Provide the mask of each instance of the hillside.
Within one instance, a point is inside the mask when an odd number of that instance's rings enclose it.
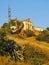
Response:
[[[41,56],[43,53],[44,55],[42,59],[43,60],[45,61],[43,62],[47,65],[48,62],[49,64],[49,43],[43,42],[42,41],[40,42],[35,39],[37,38],[33,36],[28,38],[23,39],[19,38],[16,38],[16,37],[12,35],[10,36],[8,35],[7,37],[10,39],[14,40],[17,44],[18,42],[18,45],[22,47],[22,46],[27,45],[31,46],[33,48],[37,51],[40,52],[38,51],[42,51],[42,52]],[[46,57],[45,60],[44,60],[44,57]],[[40,54],[39,56],[40,58]],[[27,52],[26,51],[26,53],[27,53]],[[31,54],[31,53],[30,52],[30,54]],[[39,53],[38,52],[38,54],[39,54]],[[35,65],[36,65],[36,64],[35,63]],[[42,65],[42,64],[41,63],[41,65]]]
[[[37,30],[34,30],[32,27],[31,22],[29,22],[29,27],[28,24],[28,20],[26,20],[25,19],[25,23],[27,21],[27,25],[25,28],[25,25],[23,29],[23,24],[19,22],[18,21],[20,20],[16,20],[16,24],[15,22],[14,24],[15,20],[14,21],[13,23],[13,19],[12,22],[10,22],[11,29],[9,26],[9,23],[4,23],[0,30],[0,64],[3,65],[49,65],[49,28],[46,29],[42,31],[38,31],[41,29]],[[18,24],[17,27],[14,25]],[[31,29],[29,28],[30,26],[31,24]],[[12,27],[11,25],[12,23]],[[27,28],[28,26],[28,30]],[[10,45],[11,44],[13,45]]]
[[[6,65],[11,65],[12,64],[12,65],[16,65],[17,64],[17,65],[40,65],[41,64],[41,65],[44,65],[44,64],[46,65],[49,64],[49,43],[46,43],[46,42],[39,42],[39,41],[37,41],[35,36],[32,36],[32,37],[27,37],[28,38],[23,39],[16,36],[16,35],[11,35],[11,34],[10,35],[7,35],[7,38],[13,40],[21,47],[23,48],[24,45],[26,45],[26,48],[25,48],[26,50],[25,51],[26,56],[25,57],[27,58],[27,61],[16,61],[16,63],[14,62],[14,60],[10,60],[10,56],[9,57],[2,56],[0,57],[0,63],[2,65],[4,64],[5,65],[6,64]],[[33,54],[33,57],[32,57],[32,54]],[[27,55],[28,57],[26,57]],[[30,54],[31,54],[31,57]],[[28,54],[28,53],[30,53]],[[31,58],[33,58],[31,59]],[[6,59],[4,60],[4,59]],[[35,60],[35,59],[37,59]],[[27,48],[27,49],[26,48]],[[31,50],[32,49],[32,50]],[[33,50],[34,49],[34,50]],[[34,59],[34,60],[33,60]],[[2,63],[3,62],[3,63]]]
[[[49,58],[49,43],[44,42],[40,42],[36,40],[36,37],[32,37],[23,39],[16,38],[13,36],[8,36],[10,35],[7,36],[8,38],[13,40],[21,46],[22,45],[28,44],[33,47],[36,48],[40,47],[38,48],[42,49],[42,50]],[[25,42],[25,43],[24,44],[24,42]]]

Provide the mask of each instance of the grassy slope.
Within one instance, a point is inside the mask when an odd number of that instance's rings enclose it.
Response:
[[[28,44],[35,48],[36,48],[40,47],[38,48],[42,49],[42,50],[49,58],[49,43],[43,42],[40,41],[40,42],[35,39],[35,37],[26,38],[24,39],[16,38],[12,36],[7,36],[8,38],[13,40],[19,44],[20,46],[26,44]]]
[[[45,42],[40,42],[35,39],[35,37],[32,37],[23,39],[17,38],[11,35],[6,36],[10,39],[14,40],[16,42],[21,46],[25,44],[29,44],[31,46],[36,49],[41,49],[42,50],[45,55],[46,53],[46,55],[49,59],[49,44]],[[18,64],[16,65],[31,65],[27,63],[27,64],[23,62],[20,62],[14,63],[14,61],[7,61],[10,59],[5,57],[0,57],[0,64],[3,65],[3,64],[6,65],[12,65],[10,64],[14,65]],[[4,61],[4,59],[5,59],[5,60]],[[47,60],[47,59],[46,58],[46,60]],[[49,63],[49,60],[48,61]]]

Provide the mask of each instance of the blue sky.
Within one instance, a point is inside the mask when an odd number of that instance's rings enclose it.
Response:
[[[44,28],[49,27],[49,0],[0,0],[0,27],[4,22],[8,22],[8,4],[11,8],[11,15],[12,17],[10,18],[16,18],[21,20],[25,19],[30,18],[30,19],[34,26],[39,27],[40,27]]]

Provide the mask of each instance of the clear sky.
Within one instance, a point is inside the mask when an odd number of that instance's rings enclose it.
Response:
[[[16,18],[21,20],[25,19],[30,18],[30,19],[34,26],[40,27],[44,28],[49,27],[49,0],[0,0],[0,27],[4,22],[8,22],[8,4],[11,8],[11,15],[12,17],[10,18]]]

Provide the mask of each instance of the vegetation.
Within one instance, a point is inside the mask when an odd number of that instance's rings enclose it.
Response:
[[[8,23],[4,23],[2,27],[0,29],[0,64],[3,65],[49,65],[49,56],[47,56],[47,52],[49,55],[48,50],[49,52],[49,45],[46,44],[48,43],[45,44],[46,41],[47,42],[49,42],[49,27],[45,30],[40,33],[37,37],[37,39],[33,31],[30,30],[22,31],[23,32],[18,34],[18,39],[16,35],[17,34],[11,34],[11,29],[9,27],[9,23],[11,27],[13,25],[19,25],[16,27],[21,28],[23,28],[23,24],[19,22],[18,21],[20,20],[17,20],[17,23],[10,22]],[[44,44],[43,44],[39,42],[41,41],[45,41],[44,43]],[[23,35],[27,36],[24,38],[26,39],[22,39],[25,37]],[[6,37],[9,35],[11,37]],[[11,46],[10,44],[13,42],[13,43]]]
[[[46,55],[41,51],[43,50],[37,49],[36,49],[32,47],[29,45],[25,45],[24,52],[24,61],[30,63],[32,64],[30,65],[40,65],[44,64],[47,58]]]
[[[37,40],[42,41],[49,42],[49,28],[47,28],[47,29],[43,31],[38,35]]]
[[[35,36],[34,32],[30,30],[26,30],[25,33],[27,37],[30,37]]]
[[[4,23],[1,28],[3,30],[5,30],[3,31],[7,33],[6,34],[10,33],[11,31],[9,25],[9,23]]]
[[[0,29],[0,55],[4,55],[5,54],[3,50],[3,44],[5,43],[4,40],[6,40],[6,32],[2,29]]]

